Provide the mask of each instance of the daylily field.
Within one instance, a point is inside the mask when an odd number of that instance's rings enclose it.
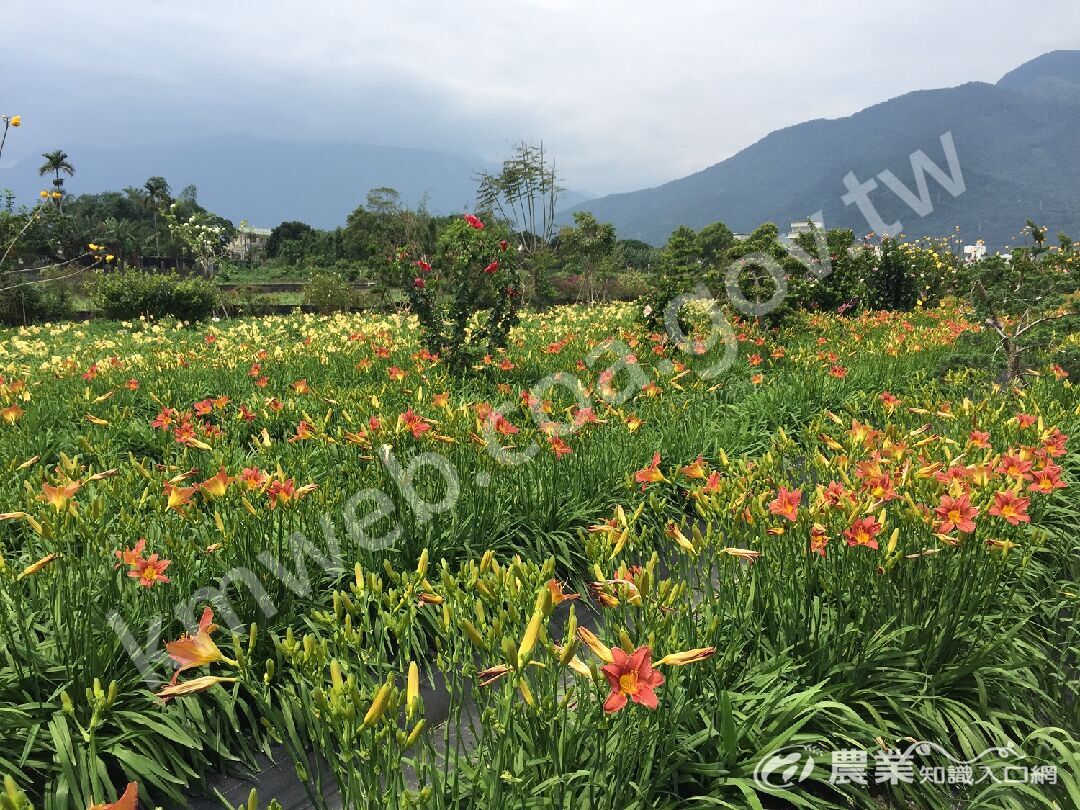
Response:
[[[416,325],[403,315],[284,316],[193,325],[148,322],[47,325],[0,333],[0,770],[10,778],[1,808],[183,806],[218,772],[245,773],[260,752],[294,763],[316,806],[460,808],[828,808],[1080,807],[1077,473],[1080,402],[1064,368],[1036,365],[1022,387],[999,387],[986,361],[995,343],[960,307],[853,316],[799,315],[780,331],[734,320],[731,342],[675,344],[643,327],[632,304],[525,313],[506,350],[457,375],[418,345]],[[971,780],[920,780],[920,767],[948,766],[941,749],[963,762],[1023,764],[1023,782],[975,771]],[[761,759],[792,746],[814,753],[814,767],[755,782]],[[875,779],[877,760],[921,743],[911,779]],[[834,751],[862,752],[862,778],[836,780]]]

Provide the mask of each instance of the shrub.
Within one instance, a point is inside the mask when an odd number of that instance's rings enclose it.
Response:
[[[422,341],[428,350],[444,358],[449,367],[459,372],[507,344],[510,329],[517,323],[522,291],[514,268],[515,252],[508,250],[507,234],[485,224],[472,214],[450,223],[439,238],[435,258],[430,264],[424,259],[412,260],[404,250],[397,251],[393,272],[400,276],[411,274],[415,277],[408,287],[410,305],[419,319]]]
[[[229,309],[230,313],[240,316],[255,316],[259,317],[273,314],[275,308],[273,300],[265,294],[260,293],[256,287],[250,286],[243,286],[230,291],[225,297],[224,305]]]
[[[103,316],[115,320],[126,320],[141,317],[160,318],[171,316],[183,321],[198,321],[210,316],[219,303],[220,295],[217,286],[202,277],[181,278],[174,274],[155,274],[132,270],[99,274],[89,286],[92,300]]]
[[[15,274],[0,275],[0,290],[4,290],[0,298],[0,324],[7,326],[20,326],[38,322],[63,320],[70,317],[72,311],[71,296],[67,288],[58,284],[31,284],[19,286]]]
[[[357,297],[356,292],[347,280],[336,274],[329,272],[315,273],[304,289],[303,298],[303,304],[321,314],[350,310],[356,305]]]

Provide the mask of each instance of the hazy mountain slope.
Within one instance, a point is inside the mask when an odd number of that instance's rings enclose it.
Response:
[[[776,221],[783,227],[820,209],[829,227],[850,227],[861,233],[871,229],[856,205],[843,204],[845,176],[851,171],[863,182],[889,169],[913,192],[917,190],[908,156],[921,149],[944,170],[948,169],[940,137],[951,131],[967,191],[954,198],[928,177],[934,211],[921,218],[882,183],[870,196],[886,224],[899,220],[910,235],[946,235],[959,225],[967,239],[983,238],[992,244],[1006,244],[1030,215],[1056,230],[1080,231],[1080,92],[1080,51],[1050,53],[1013,71],[996,84],[970,83],[954,88],[914,92],[871,107],[846,118],[812,121],[777,131],[730,158],[693,175],[651,189],[603,197],[580,206],[615,224],[620,234],[660,244],[679,223],[699,227],[719,219],[737,231],[748,231],[764,221]]]

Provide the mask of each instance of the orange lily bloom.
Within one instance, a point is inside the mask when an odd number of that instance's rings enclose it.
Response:
[[[46,501],[54,507],[58,512],[63,511],[79,489],[81,485],[78,481],[65,486],[51,486],[47,484],[42,484],[42,494],[38,499]]]
[[[223,496],[226,492],[228,487],[235,479],[227,474],[226,469],[223,465],[216,475],[202,482],[199,486],[202,490],[213,498],[217,498]]]
[[[647,467],[643,468],[635,473],[635,482],[642,484],[642,491],[650,483],[656,483],[666,480],[659,468],[661,457],[659,452],[655,452],[652,461]]]
[[[88,810],[137,810],[138,806],[138,785],[134,782],[129,782],[122,796],[115,803],[103,803],[91,804]]]
[[[609,714],[619,711],[631,700],[650,709],[657,709],[658,703],[654,689],[665,682],[665,677],[651,666],[651,651],[649,647],[643,646],[636,649],[631,655],[627,655],[620,647],[612,650],[613,661],[600,669],[607,679],[611,690],[604,704],[604,711]]]
[[[1031,499],[1019,496],[1011,490],[994,493],[994,505],[989,509],[988,514],[999,517],[1016,527],[1020,522],[1030,523],[1030,517],[1026,511]]]
[[[186,670],[200,667],[216,662],[221,662],[236,666],[236,662],[224,656],[210,636],[218,628],[213,622],[212,608],[206,607],[198,625],[198,630],[194,636],[186,634],[177,640],[165,644],[167,654],[179,664],[170,685],[175,685],[180,673]]]
[[[120,561],[113,567],[118,569],[121,564],[131,567],[136,566],[139,562],[146,545],[146,539],[141,537],[133,548],[114,551],[114,556]]]
[[[159,559],[158,553],[153,553],[149,558],[137,560],[129,572],[128,576],[139,580],[139,585],[149,588],[160,582],[169,584],[170,580],[164,573],[170,564],[170,560]]]
[[[797,511],[802,499],[802,489],[789,490],[781,486],[775,499],[769,503],[769,510],[771,514],[782,516],[793,522],[797,521]]]
[[[0,417],[9,424],[13,425],[26,411],[17,405],[13,404],[3,409],[0,409]]]
[[[879,548],[876,537],[881,531],[883,527],[877,520],[875,516],[871,515],[857,520],[843,533],[849,546],[866,546],[873,549]]]
[[[934,509],[939,519],[938,532],[945,534],[955,529],[961,532],[971,532],[975,530],[974,518],[978,515],[978,509],[970,504],[970,499],[966,493],[957,498],[946,495],[941,496],[940,505]]]
[[[196,490],[196,487],[178,487],[170,482],[166,482],[164,486],[165,492],[167,496],[167,509],[171,509],[180,512],[185,505],[189,504]]]
[[[558,605],[565,601],[578,599],[580,595],[576,593],[565,592],[563,584],[554,579],[550,579],[545,585],[551,593],[553,605]]]
[[[704,463],[703,456],[699,455],[692,463],[681,468],[682,474],[686,477],[696,479],[702,479],[706,478],[706,467]]]

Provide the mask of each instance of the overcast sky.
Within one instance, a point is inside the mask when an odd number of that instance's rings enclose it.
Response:
[[[607,0],[354,0],[350,2],[258,0],[0,0],[0,113],[23,115],[25,129],[5,153],[5,164],[48,149],[78,144],[157,143],[238,132],[298,141],[350,141],[423,147],[498,159],[516,139],[546,140],[569,186],[599,193],[636,189],[686,175],[725,158],[775,129],[817,117],[839,117],[910,90],[998,79],[1004,72],[1048,50],[1080,47],[1080,2],[1055,0],[1023,5],[1011,0],[910,0],[902,3],[826,0],[817,3]]]

